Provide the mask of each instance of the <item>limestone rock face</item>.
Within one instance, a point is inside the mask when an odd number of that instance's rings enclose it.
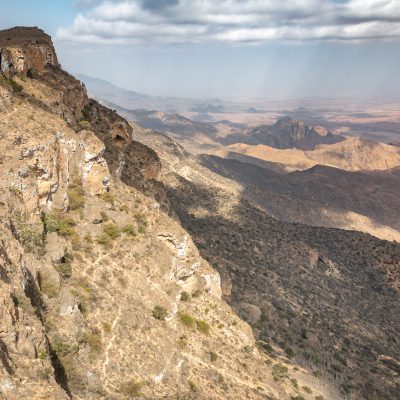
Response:
[[[6,48],[2,48],[1,50],[0,48],[0,70],[1,72],[5,77],[10,79],[14,74],[15,68],[14,70],[13,59],[12,54],[10,50]]]
[[[1,72],[10,79],[16,73],[26,73],[30,71],[42,72],[47,65],[59,66],[58,60],[50,37],[41,30],[37,28],[19,27],[0,31],[0,44]]]

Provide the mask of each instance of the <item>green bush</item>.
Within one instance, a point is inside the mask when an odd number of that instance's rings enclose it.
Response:
[[[155,306],[152,312],[153,317],[159,320],[165,320],[168,316],[169,315],[167,310],[163,307],[158,305],[156,306]]]
[[[188,292],[184,291],[181,293],[180,300],[185,302],[190,301],[190,294]]]
[[[96,237],[96,242],[102,245],[107,248],[109,248],[111,245],[111,240],[109,236],[107,234],[103,233]]]
[[[288,357],[288,358],[292,358],[294,356],[294,352],[292,348],[288,347],[284,349],[286,350],[285,351]]]
[[[120,230],[128,236],[135,236],[136,234],[136,233],[135,229],[133,225],[130,224],[125,226]]]
[[[80,122],[79,120],[79,126],[83,129],[90,129],[91,127],[91,125],[89,121],[85,120],[81,120]]]
[[[23,86],[22,86],[12,79],[6,77],[2,75],[0,75],[0,78],[4,81],[12,88],[14,92],[18,93],[22,91],[23,90]]]
[[[13,213],[10,218],[10,224],[12,232],[14,236],[23,247],[25,251],[30,252],[37,251],[42,252],[44,251],[43,230],[43,225],[40,221],[36,222],[30,222],[28,214],[18,213]]]
[[[136,380],[132,379],[130,381],[126,382],[122,385],[119,392],[127,396],[133,397],[137,397],[141,396],[142,386],[143,388],[143,383],[137,382]]]
[[[67,192],[68,197],[69,201],[69,208],[72,210],[77,210],[83,208],[85,204],[85,193],[83,189],[81,184],[78,182],[74,182],[70,184],[69,184]]]
[[[288,369],[288,368],[281,363],[280,363],[273,365],[273,369],[272,374],[275,381],[278,381],[282,379],[287,377]]]
[[[104,201],[112,205],[114,205],[115,199],[114,195],[110,192],[103,192],[105,193],[101,194],[100,198]]]
[[[315,400],[324,400],[324,397],[321,395],[317,395],[315,398]]]
[[[195,290],[192,294],[192,297],[195,298],[197,298],[201,296],[202,292],[200,289]]]
[[[103,232],[108,235],[111,239],[115,240],[116,239],[120,236],[120,232],[118,228],[115,224],[110,223],[103,226]]]
[[[303,386],[302,388],[306,393],[311,394],[312,394],[312,390],[311,388],[307,386]]]
[[[102,348],[102,340],[100,332],[96,329],[97,330],[88,331],[84,332],[83,337],[83,341],[89,345],[92,353],[100,353],[100,352]]]
[[[38,276],[40,290],[44,293],[50,298],[54,298],[58,296],[60,290],[59,286],[55,285],[53,281],[51,280],[44,274],[39,273]]]
[[[196,321],[193,317],[186,313],[179,313],[179,318],[183,325],[184,325],[190,328],[194,327],[196,323]]]
[[[218,357],[217,353],[216,353],[212,351],[208,354],[210,354],[210,358],[211,362],[213,362],[217,361]]]
[[[291,382],[296,389],[297,389],[299,388],[297,380],[294,378],[290,379]]]
[[[110,219],[109,217],[105,212],[101,211],[100,214],[102,218],[103,223],[104,222],[106,222]]]
[[[49,213],[45,215],[44,220],[44,224],[46,228],[47,232],[56,232],[60,235],[66,237],[76,234],[74,229],[75,221],[70,218],[65,217],[55,214]]]
[[[198,320],[196,321],[197,327],[197,329],[201,332],[205,334],[209,334],[210,330],[210,326],[206,321],[202,320]]]
[[[74,258],[72,254],[67,251],[66,250],[62,262],[54,262],[53,265],[56,270],[60,273],[63,278],[70,278],[72,274],[72,268],[71,264]]]

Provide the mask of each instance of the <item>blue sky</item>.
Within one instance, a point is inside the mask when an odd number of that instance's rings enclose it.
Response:
[[[354,96],[363,98],[390,99],[400,97],[400,0],[394,0],[189,0],[52,0],[15,0],[2,4],[0,27],[5,28],[17,25],[37,25],[52,35],[61,63],[68,71],[101,78],[130,89],[149,94],[180,96],[213,96],[226,97],[239,96],[275,98],[328,97]]]

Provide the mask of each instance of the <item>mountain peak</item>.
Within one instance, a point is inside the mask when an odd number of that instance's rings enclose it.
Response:
[[[50,36],[37,27],[16,27],[0,31],[0,71],[6,78],[12,78],[16,73],[41,72],[49,65],[59,67],[56,53]]]
[[[320,144],[332,144],[345,140],[341,135],[334,135],[321,126],[316,128],[307,126],[304,121],[294,119],[289,116],[286,116],[281,118],[271,127],[263,125],[255,128],[252,132],[251,138],[252,142],[258,141],[258,144],[262,144],[280,149],[295,148],[303,150],[311,150]]]

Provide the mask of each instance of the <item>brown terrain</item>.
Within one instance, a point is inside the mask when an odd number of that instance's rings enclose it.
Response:
[[[290,361],[283,353],[272,356],[262,350],[264,343],[256,341],[249,325],[238,317],[222,297],[220,275],[200,254],[190,235],[177,218],[166,185],[160,175],[164,168],[157,152],[138,140],[146,131],[126,121],[113,111],[88,98],[84,85],[59,67],[50,38],[37,28],[20,27],[1,32],[0,123],[0,167],[2,177],[0,195],[0,302],[0,395],[7,400],[122,399],[292,399],[304,391],[305,398],[339,398],[335,385],[314,376],[310,370]]]
[[[304,368],[312,370],[314,375],[336,387],[342,399],[395,399],[399,389],[399,344],[397,332],[400,326],[399,313],[399,286],[400,244],[381,240],[364,233],[285,222],[272,218],[267,209],[256,202],[248,186],[214,173],[203,167],[168,138],[150,131],[140,132],[140,140],[157,150],[163,164],[161,179],[166,187],[170,204],[192,236],[201,253],[221,274],[223,294],[238,313],[249,322],[266,353],[279,357],[285,354]],[[335,398],[332,391],[327,398]],[[398,202],[394,192],[392,199]],[[305,213],[309,210],[305,201]],[[394,213],[397,207],[388,212]]]
[[[347,140],[306,150],[272,150],[313,154],[314,168],[286,174],[286,159],[266,161],[235,152],[235,159],[222,159],[214,155],[192,156],[176,142],[192,123],[175,115],[168,130],[180,124],[181,130],[174,140],[150,129],[142,129],[88,96],[84,84],[61,69],[50,38],[39,29],[22,27],[0,32],[0,166],[2,177],[0,196],[0,327],[0,395],[7,400],[98,400],[152,399],[379,400],[394,400],[399,393],[400,353],[399,333],[400,244],[344,228],[362,230],[377,236],[396,239],[399,231],[398,208],[398,175],[396,147]],[[347,164],[349,171],[315,165],[321,161]],[[314,139],[324,133],[320,128],[308,131]],[[209,150],[228,151],[216,141]],[[376,160],[367,159],[371,150]],[[351,150],[342,158],[349,143]]]
[[[395,146],[379,143],[358,138],[350,138],[332,145],[318,145],[315,150],[310,150],[306,151],[294,149],[281,150],[263,145],[250,145],[239,143],[228,146],[228,150],[277,164],[288,172],[298,170],[304,170],[319,164],[338,168],[349,171],[382,170],[386,170],[400,166],[400,149]]]
[[[250,131],[246,136],[242,138],[246,144],[259,145],[264,145],[279,149],[290,149],[294,148],[304,150],[313,150],[317,145],[324,144],[333,144],[343,141],[344,137],[340,135],[335,135],[321,127],[308,127],[303,121],[295,120],[289,117],[285,117],[278,120],[273,126],[265,125],[258,126]],[[236,142],[236,136],[230,136],[226,138],[225,144]]]

